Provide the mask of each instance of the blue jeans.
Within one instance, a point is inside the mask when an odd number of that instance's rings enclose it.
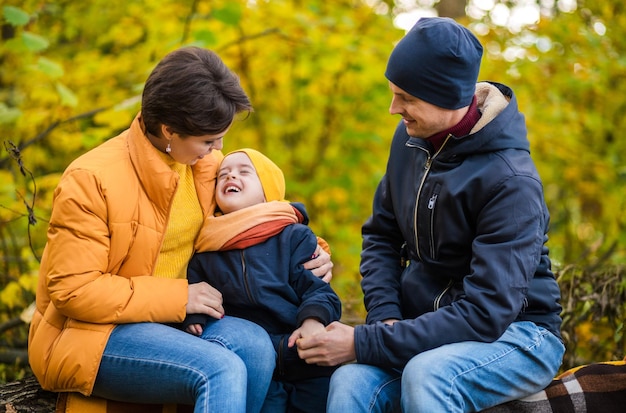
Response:
[[[549,384],[560,367],[565,348],[559,339],[547,330],[530,322],[514,322],[498,340],[492,343],[476,342],[463,342],[446,345],[417,355],[409,361],[402,372],[382,369],[371,365],[351,364],[340,367],[332,376],[328,401],[328,413],[361,412],[444,412],[448,413],[480,411],[499,404],[538,392]]]
[[[213,320],[206,324],[202,337],[198,337],[172,327],[156,323],[121,324],[115,327],[106,346],[94,386],[93,395],[107,399],[135,403],[170,403],[194,405],[194,413],[222,412],[227,413],[259,412],[265,398],[275,366],[276,355],[268,334],[259,326],[249,321],[227,316],[220,320]]]

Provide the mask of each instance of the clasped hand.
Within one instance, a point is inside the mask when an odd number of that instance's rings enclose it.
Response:
[[[356,360],[356,354],[354,344],[354,328],[345,324],[338,322],[333,322],[326,327],[323,331],[310,336],[302,337],[296,339],[299,357],[304,360],[309,364],[316,364],[324,366],[334,366]]]

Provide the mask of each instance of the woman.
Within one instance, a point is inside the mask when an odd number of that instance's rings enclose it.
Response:
[[[253,110],[247,97],[235,76],[212,51],[190,46],[168,54],[151,73],[144,87],[141,111],[127,130],[75,160],[66,170],[55,192],[47,244],[41,262],[36,311],[30,328],[29,351],[30,366],[44,389],[66,393],[59,399],[66,412],[147,411],[148,406],[130,408],[126,403],[194,405],[194,413],[259,411],[273,374],[275,356],[271,341],[263,329],[247,321],[224,315],[221,294],[207,283],[187,285],[186,266],[194,250],[194,242],[205,217],[213,215],[216,169],[221,159],[222,141],[237,113]],[[205,313],[213,318],[199,338],[175,327],[189,313]],[[329,280],[332,264],[328,255],[319,249],[320,255],[306,265]]]

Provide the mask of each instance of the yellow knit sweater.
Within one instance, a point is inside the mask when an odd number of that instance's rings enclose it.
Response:
[[[179,174],[180,178],[169,215],[169,221],[153,275],[157,277],[168,278],[186,278],[187,265],[193,253],[194,241],[202,225],[203,219],[202,210],[196,194],[191,166],[175,162],[172,158],[165,154],[160,154],[164,161],[169,165],[171,169]]]

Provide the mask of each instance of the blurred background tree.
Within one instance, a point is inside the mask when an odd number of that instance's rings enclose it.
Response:
[[[345,322],[359,322],[364,316],[359,270],[360,227],[370,213],[373,192],[384,171],[389,143],[398,118],[389,115],[390,92],[383,73],[392,46],[421,15],[451,16],[471,28],[486,46],[481,79],[506,83],[514,89],[527,119],[532,150],[546,186],[546,198],[552,214],[551,247],[559,278],[573,315],[566,320],[571,359],[565,364],[624,355],[623,318],[625,282],[610,276],[611,294],[593,294],[605,274],[617,274],[626,262],[625,200],[623,188],[626,180],[626,141],[619,138],[626,106],[625,15],[623,1],[545,0],[311,0],[93,0],[88,2],[27,0],[5,0],[1,9],[0,94],[0,261],[0,382],[28,374],[25,351],[29,305],[33,300],[53,191],[64,168],[72,159],[125,129],[139,109],[142,85],[154,65],[170,50],[191,44],[214,49],[239,76],[256,110],[248,117],[237,121],[225,141],[225,151],[248,145],[267,153],[285,171],[289,199],[307,204],[313,230],[331,243],[335,263],[333,285],[344,302]],[[572,344],[598,342],[596,347]]]

